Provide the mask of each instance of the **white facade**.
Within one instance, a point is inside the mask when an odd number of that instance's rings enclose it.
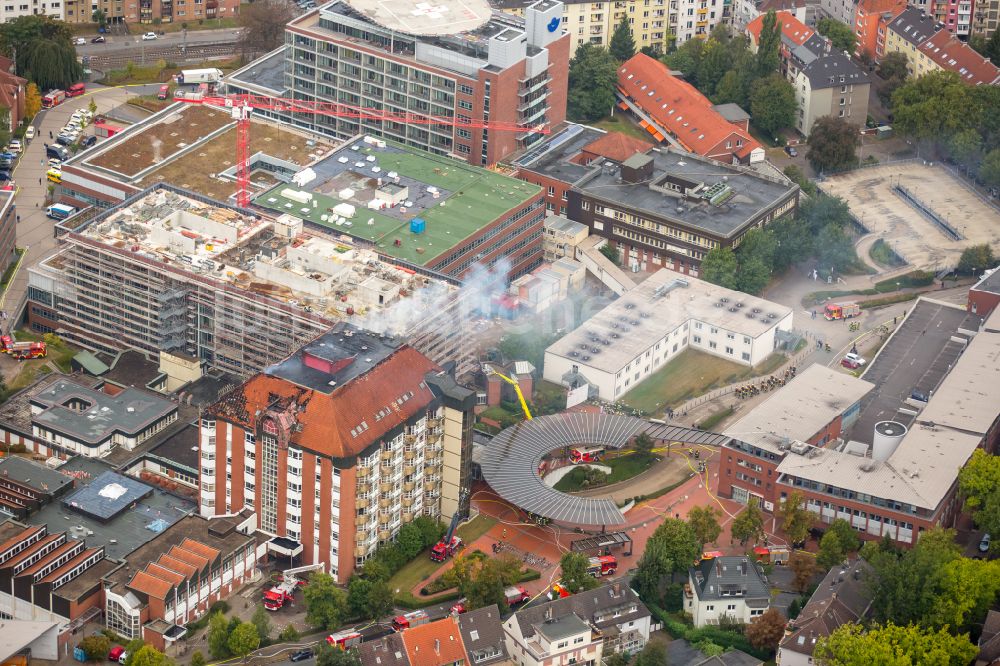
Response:
[[[508,654],[515,655],[516,663],[520,666],[547,666],[555,664],[599,665],[602,659],[603,642],[601,637],[593,632],[589,624],[574,614],[570,614],[538,626],[534,635],[526,636],[521,632],[520,626],[515,616],[511,616],[504,624],[505,640]],[[556,639],[546,635],[545,628],[560,629],[563,623],[579,627],[580,631],[560,633]],[[557,633],[552,631],[553,636]]]
[[[751,608],[743,598],[736,597],[717,599],[700,600],[696,590],[693,595],[686,600],[685,611],[692,616],[693,623],[696,628],[718,624],[723,616],[734,618],[737,622],[749,624],[753,618],[763,614],[768,608]]]
[[[62,0],[6,0],[0,4],[0,22],[8,22],[23,16],[38,15],[46,15],[59,20],[63,20],[65,7]]]

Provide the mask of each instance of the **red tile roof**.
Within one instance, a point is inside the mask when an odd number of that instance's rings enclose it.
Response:
[[[8,539],[0,545],[0,554],[17,544],[27,539],[44,528],[39,526],[29,526],[14,536]]]
[[[466,653],[459,626],[453,617],[446,618],[406,630],[402,634],[403,642],[411,664],[423,666],[449,666],[457,662],[466,663]]]
[[[79,542],[73,539],[68,539],[66,542],[50,551],[43,556],[33,564],[20,572],[19,576],[31,575],[42,569],[54,561],[68,552],[80,546]]]
[[[161,600],[165,599],[174,585],[168,581],[156,578],[142,571],[138,571],[133,577],[127,586],[132,589],[146,594],[150,596]]]
[[[857,7],[857,11],[868,15],[889,12],[895,16],[906,8],[906,3],[902,0],[859,0]]]
[[[157,561],[158,564],[172,571],[176,571],[187,578],[193,578],[199,572],[199,568],[189,563],[164,554],[159,557]]]
[[[741,129],[728,121],[713,108],[713,104],[690,84],[672,75],[664,63],[640,53],[629,60],[618,69],[618,88],[656,122],[667,129],[688,151],[704,156],[714,157],[721,152],[717,147],[732,136],[734,147],[737,139],[742,140],[742,147],[730,149],[742,158],[761,145]]]
[[[149,563],[144,570],[146,573],[159,579],[167,581],[175,585],[179,585],[185,581],[185,576],[179,573],[161,566],[156,563]]]
[[[325,455],[342,458],[355,456],[391,430],[402,425],[425,409],[435,396],[424,381],[426,374],[438,369],[434,363],[410,346],[402,346],[376,366],[327,394],[298,385],[281,378],[265,374],[257,374],[223,401],[213,406],[212,411],[221,418],[235,422],[246,428],[256,429],[256,414],[262,414],[277,400],[284,399],[299,406],[294,418],[301,427],[292,432],[291,440]],[[234,398],[243,402],[238,413],[228,407]],[[350,432],[363,420],[369,425],[359,434]],[[395,404],[395,399],[408,392],[414,393],[409,400]],[[376,414],[390,405],[392,410],[377,421]]]
[[[49,583],[60,577],[77,566],[79,564],[92,556],[101,549],[96,548],[88,548],[50,573],[39,582],[42,583]]]
[[[953,34],[946,30],[940,30],[919,46],[921,52],[944,69],[959,74],[964,82],[970,85],[988,85],[1000,83],[1000,69],[988,59],[978,53],[967,44],[957,39]]]
[[[14,567],[18,564],[44,548],[49,547],[56,541],[64,538],[65,534],[49,534],[26,548],[15,555],[4,564],[10,567]]]
[[[776,12],[776,18],[780,23],[783,36],[797,45],[801,46],[811,37],[815,34],[814,30],[801,22],[792,13],[785,11]],[[761,14],[754,19],[747,25],[746,30],[755,44],[759,41],[765,15]]]
[[[654,144],[622,133],[612,131],[584,146],[582,150],[617,162],[622,162],[637,153],[646,153]]]
[[[180,547],[194,552],[206,557],[209,561],[213,561],[219,558],[220,554],[220,551],[207,545],[189,538],[185,538],[180,545]]]
[[[209,563],[208,559],[196,553],[176,546],[169,550],[167,554],[172,557],[195,566],[200,570],[204,570]]]

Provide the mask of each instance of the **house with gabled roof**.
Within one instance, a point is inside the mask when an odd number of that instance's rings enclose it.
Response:
[[[684,588],[684,610],[691,615],[695,627],[718,624],[724,617],[736,622],[747,624],[765,612],[770,607],[770,588],[766,577],[759,563],[746,556],[726,556],[703,560],[699,565],[689,568],[689,579]]]

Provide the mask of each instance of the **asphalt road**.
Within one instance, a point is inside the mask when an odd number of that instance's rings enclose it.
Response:
[[[33,123],[36,127],[36,136],[25,148],[13,172],[14,181],[18,187],[15,200],[18,219],[17,226],[17,247],[27,249],[20,268],[2,298],[2,309],[12,313],[18,308],[25,296],[27,285],[27,269],[52,253],[56,246],[54,235],[54,221],[46,217],[44,211],[48,185],[46,174],[48,168],[44,144],[52,142],[48,133],[57,134],[75,110],[87,107],[91,99],[96,101],[98,113],[104,113],[126,100],[128,94],[151,94],[159,88],[158,84],[112,88],[92,85],[84,96],[70,99],[52,109],[44,110],[37,115]],[[87,133],[93,132],[88,128]]]
[[[76,47],[78,55],[94,56],[114,53],[133,52],[139,52],[144,46],[147,50],[170,47],[179,47],[186,43],[189,47],[196,44],[208,44],[233,43],[239,40],[240,29],[231,29],[188,31],[185,38],[183,32],[175,32],[158,35],[156,40],[141,41],[142,32],[137,29],[135,34],[123,36],[122,35],[106,36],[106,43],[96,44],[90,43],[90,39],[97,35],[85,36],[87,43]]]

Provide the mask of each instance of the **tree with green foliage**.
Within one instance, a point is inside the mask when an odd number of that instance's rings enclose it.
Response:
[[[428,516],[419,516],[413,520],[412,524],[416,526],[420,531],[423,539],[424,546],[429,547],[437,543],[445,533],[445,527],[438,521]]]
[[[103,634],[93,634],[84,638],[80,641],[79,646],[84,652],[88,660],[106,660],[109,651],[111,647],[111,643],[107,636]]]
[[[671,582],[673,582],[673,574],[687,572],[688,568],[700,558],[701,551],[697,536],[691,526],[683,520],[675,518],[666,518],[656,529],[647,542],[647,550],[650,543],[654,543],[661,547],[664,554],[664,559],[669,559],[672,565],[670,572],[671,576]]]
[[[469,586],[466,605],[467,609],[471,610],[495,604],[502,609],[507,607],[505,589],[514,584],[520,579],[521,569],[521,562],[508,554],[499,557],[486,559],[476,572]]]
[[[756,57],[756,68],[758,77],[764,77],[769,76],[778,70],[780,62],[781,25],[778,21],[774,10],[770,10],[764,17],[758,41],[758,47]]]
[[[731,529],[731,533],[733,537],[740,540],[741,545],[746,545],[748,541],[756,542],[764,535],[763,522],[759,507],[754,503],[749,503],[733,520]]]
[[[561,571],[560,578],[561,583],[570,593],[574,594],[578,592],[596,588],[600,585],[599,580],[588,573],[589,559],[585,553],[575,552],[568,552],[563,554],[560,560],[560,567]]]
[[[251,623],[256,627],[261,642],[267,643],[270,639],[272,628],[269,615],[269,611],[266,610],[263,605],[258,605],[251,619]]]
[[[687,521],[695,535],[699,546],[701,551],[706,543],[715,543],[722,531],[719,521],[722,515],[716,507],[709,505],[699,505],[694,507],[688,512]]]
[[[278,641],[284,643],[293,643],[298,641],[301,636],[293,624],[289,624],[278,634]]]
[[[615,87],[617,80],[618,61],[606,48],[584,41],[577,49],[570,64],[568,82],[567,114],[572,121],[583,122],[598,120],[611,112],[615,104]]]
[[[801,168],[794,164],[790,164],[783,168],[783,174],[799,186],[802,191],[811,196],[816,195],[816,187],[814,183],[810,181]]]
[[[661,60],[673,70],[679,71],[689,80],[695,77],[701,62],[702,55],[705,42],[699,39],[692,39],[685,42],[672,52],[663,56]]]
[[[415,525],[411,522],[401,526],[397,535],[396,544],[401,550],[407,561],[411,560],[421,553],[425,547],[423,537],[420,528]]]
[[[619,250],[609,242],[606,242],[598,249],[608,260],[617,265],[620,265],[621,261],[621,255]]]
[[[815,520],[815,515],[805,507],[805,499],[802,492],[795,490],[780,505],[779,511],[782,521],[782,529],[792,543],[805,541]]]
[[[979,173],[980,178],[987,184],[993,187],[1000,187],[1000,147],[987,153],[980,164]]]
[[[625,653],[617,652],[603,659],[603,666],[628,666],[629,659]]]
[[[128,659],[129,663],[128,666],[170,666],[171,662],[164,653],[149,645],[144,645],[135,652],[134,656],[130,653]]]
[[[229,656],[229,651],[227,642],[229,635],[229,624],[222,612],[217,611],[210,616],[209,621],[209,627],[207,637],[209,655],[214,659],[218,660],[223,659]]]
[[[948,562],[937,573],[932,583],[937,593],[930,610],[923,619],[922,625],[932,627],[950,628],[954,630],[970,630],[985,617],[988,610],[995,602],[1000,591],[1000,561],[974,559],[962,557]]]
[[[905,53],[898,51],[894,51],[886,54],[884,58],[880,61],[876,71],[880,77],[887,80],[896,79],[903,81],[908,75],[908,70],[909,60]]]
[[[781,74],[776,73],[755,81],[751,95],[750,108],[753,124],[771,136],[776,136],[781,129],[792,126],[795,120],[795,114],[798,108],[793,87]]]
[[[819,264],[824,267],[828,267],[840,272],[845,271],[857,264],[858,260],[853,241],[847,234],[843,228],[833,224],[829,224],[820,230],[815,242]]]
[[[72,32],[67,24],[42,14],[20,16],[11,21],[0,25],[0,49],[11,55],[16,54],[16,67],[19,75],[35,83],[41,88],[64,88],[80,79],[83,67],[76,61],[75,49],[72,44]]]
[[[846,554],[856,552],[861,546],[861,540],[856,530],[850,524],[846,519],[838,518],[831,523],[825,532],[830,533],[836,533],[838,537],[840,544]]]
[[[620,62],[625,62],[634,56],[636,52],[636,47],[631,28],[629,24],[629,19],[624,15],[613,33],[609,42],[609,50],[612,56]]]
[[[738,262],[735,254],[730,247],[717,247],[710,250],[702,261],[698,276],[705,281],[731,289],[736,289],[737,285]]]
[[[125,666],[133,666],[134,660],[139,651],[146,645],[145,641],[141,638],[135,638],[128,642],[125,646],[126,659],[124,665]]]
[[[816,120],[807,140],[808,150],[806,157],[817,171],[833,171],[843,169],[858,163],[857,148],[860,143],[860,137],[857,127],[848,123],[843,119],[831,116],[824,116]]]
[[[817,32],[831,40],[832,47],[839,51],[846,52],[853,56],[856,44],[856,36],[850,26],[838,20],[827,17],[819,20],[816,25]]]
[[[965,501],[965,508],[971,511],[975,524],[981,529],[995,537],[991,543],[990,550],[995,553],[1000,547],[1000,479],[1000,457],[988,454],[981,449],[977,449],[965,466],[959,472],[959,489]],[[965,261],[966,271],[970,272],[993,265],[996,260],[989,245],[984,244],[963,251],[959,264],[959,270],[963,270],[963,261]],[[966,258],[966,252],[977,249],[977,256]]]
[[[821,194],[802,203],[799,210],[799,216],[808,224],[811,235],[817,235],[820,230],[830,225],[843,229],[849,225],[852,218],[849,206],[842,198]]]
[[[317,666],[361,666],[360,660],[355,650],[347,651],[328,645],[325,641],[321,641],[321,645],[316,654],[316,662]]]
[[[988,58],[995,65],[1000,67],[1000,31],[994,30],[989,40],[987,40],[981,53]]]
[[[674,565],[667,547],[661,540],[649,540],[637,565],[637,569],[632,582],[641,599],[646,602],[661,605],[664,597],[665,583],[674,570]]]
[[[392,573],[386,563],[377,558],[370,558],[364,565],[362,571],[362,576],[367,580],[373,581],[380,580],[387,580],[391,577]]]
[[[819,639],[814,650],[814,660],[821,666],[871,666],[875,664],[889,666],[966,666],[975,656],[978,650],[969,640],[968,635],[953,636],[944,630],[935,632],[916,625],[901,626],[890,623],[881,626],[875,625],[867,629],[857,624],[849,623],[841,626],[828,636]]]
[[[99,28],[105,28],[107,25],[107,17],[105,12],[101,9],[95,9],[92,13],[92,22],[97,24]]]
[[[730,55],[727,45],[713,38],[709,38],[702,49],[702,55],[696,75],[697,87],[708,95],[713,97],[718,85],[731,66]]]
[[[652,641],[647,643],[641,652],[636,657],[635,661],[633,662],[634,666],[664,666],[668,663],[666,649],[663,643],[658,641]]]
[[[784,635],[787,619],[777,608],[771,607],[761,615],[752,619],[750,624],[746,626],[744,632],[746,637],[755,648],[774,653]]]
[[[632,448],[636,455],[647,456],[651,456],[655,442],[646,432],[642,432],[633,439],[632,444]]]
[[[895,91],[892,98],[893,126],[901,134],[921,140],[945,140],[957,131],[975,126],[979,114],[971,112],[974,108],[972,88],[964,83],[959,74],[949,71],[939,70],[924,75],[905,83]]]
[[[799,551],[795,551],[790,556],[788,562],[788,566],[793,575],[792,582],[793,589],[800,594],[805,594],[812,584],[819,570],[815,557],[811,554]]]
[[[479,562],[477,558],[470,555],[460,554],[453,558],[451,567],[442,574],[442,580],[447,586],[456,588],[462,596],[468,596],[471,585],[479,566]]]
[[[227,642],[230,652],[245,662],[248,655],[260,646],[260,638],[257,631],[257,627],[251,622],[244,622],[239,625],[230,635]]]
[[[968,128],[957,132],[947,139],[945,143],[945,148],[950,157],[959,163],[968,167],[978,163],[982,148],[982,137],[978,129]]]
[[[786,216],[773,222],[769,225],[768,230],[776,240],[776,244],[771,265],[775,274],[782,274],[795,264],[811,256],[814,250],[813,241],[807,224],[799,217],[790,217]]]
[[[746,93],[744,85],[744,81],[736,69],[729,69],[719,80],[715,88],[715,92],[711,100],[717,104],[733,103],[743,106],[746,102]]]
[[[206,661],[204,656],[200,650],[196,650],[191,657],[190,666],[206,666]]]
[[[741,291],[748,294],[755,295],[760,294],[769,283],[771,279],[771,267],[759,257],[751,257],[740,262],[740,267],[737,277],[737,288]]]
[[[330,574],[316,573],[310,577],[309,585],[304,588],[304,598],[307,611],[306,620],[310,625],[322,628],[326,630],[332,630],[342,624],[348,609],[347,594],[336,585]]]
[[[817,563],[821,570],[827,570],[844,562],[846,552],[839,535],[834,532],[827,531],[820,540],[817,556]]]

